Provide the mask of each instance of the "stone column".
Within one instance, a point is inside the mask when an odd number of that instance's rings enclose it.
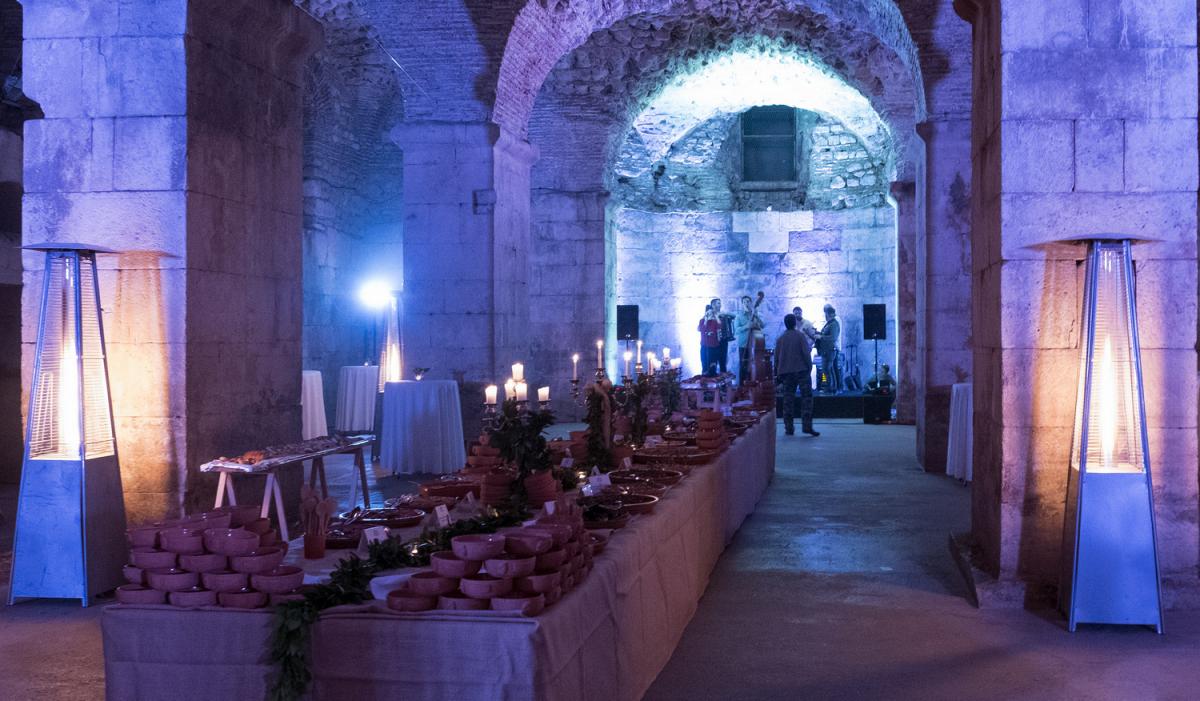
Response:
[[[200,463],[222,454],[299,436],[301,98],[299,69],[320,38],[319,26],[286,0],[172,0],[116,3],[105,0],[25,0],[25,92],[42,105],[46,118],[26,127],[23,241],[90,241],[122,252],[101,258],[100,277],[117,434],[128,510],[133,521],[202,506],[211,496],[211,486],[194,472]],[[24,376],[28,388],[40,300],[41,255],[24,256]]]
[[[916,420],[918,383],[917,373],[918,363],[917,344],[918,312],[917,242],[920,225],[915,183],[910,181],[891,183],[890,194],[896,213],[897,259],[897,363],[896,418],[899,423],[913,424]]]
[[[987,568],[1002,580],[1030,584],[1057,583],[1066,479],[1073,428],[1079,354],[1083,246],[1054,243],[1104,233],[1150,240],[1135,245],[1137,295],[1160,562],[1167,606],[1195,589],[1200,542],[1197,479],[1197,208],[1197,32],[1195,3],[1173,0],[1150,3],[1068,1],[1051,6],[1034,0],[959,3],[959,11],[974,22],[976,67],[974,131],[973,286],[976,329],[974,535]]]
[[[922,317],[917,333],[920,385],[917,407],[918,460],[927,471],[944,473],[948,437],[951,385],[971,380],[971,257],[969,241],[970,209],[970,120],[942,116],[917,125],[926,148],[924,223],[918,230],[917,256],[918,304]]]
[[[530,172],[537,150],[494,125],[479,123],[408,123],[396,128],[393,136],[404,152],[404,318],[405,360],[408,367],[431,367],[431,377],[449,378],[458,370],[469,379],[503,383],[512,361],[528,357]]]

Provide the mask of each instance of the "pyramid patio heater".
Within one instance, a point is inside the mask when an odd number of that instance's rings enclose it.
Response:
[[[398,382],[402,380],[402,353],[403,347],[399,327],[399,291],[392,291],[389,295],[386,322],[386,338],[381,353],[378,391],[382,393],[387,382]]]
[[[1060,604],[1072,633],[1079,623],[1150,625],[1162,633],[1162,612],[1151,478],[1131,250],[1129,240],[1095,240],[1090,243],[1087,261],[1077,408],[1065,508]]]
[[[9,604],[20,598],[79,598],[86,607],[91,596],[111,590],[123,583],[125,511],[113,422],[95,260],[96,252],[112,252],[87,245],[58,243],[24,247],[46,252],[38,336],[16,522]]]

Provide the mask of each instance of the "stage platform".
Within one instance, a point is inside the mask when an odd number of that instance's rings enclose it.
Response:
[[[879,423],[890,419],[890,411],[894,396],[864,394],[860,392],[846,392],[836,395],[814,394],[813,401],[814,419],[846,418],[853,419],[861,419],[866,423]],[[782,416],[782,405],[783,397],[778,397],[776,411],[777,418]],[[795,414],[799,418],[799,406],[797,402]]]

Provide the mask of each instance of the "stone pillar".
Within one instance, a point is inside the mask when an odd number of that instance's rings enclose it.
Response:
[[[917,402],[918,460],[927,471],[944,473],[948,437],[951,385],[971,380],[971,259],[969,238],[970,214],[970,120],[944,117],[918,124],[918,131],[926,146],[924,223],[919,229],[917,248],[918,307],[923,315],[917,334],[920,386]]]
[[[116,249],[120,255],[102,257],[100,277],[118,443],[128,510],[133,521],[202,506],[211,496],[211,486],[194,472],[199,464],[221,454],[299,436],[301,99],[300,68],[321,37],[317,23],[285,0],[172,0],[116,3],[105,0],[25,0],[25,92],[43,106],[46,118],[26,125],[23,241],[85,241]],[[25,255],[23,349],[27,393],[36,336],[42,257]]]
[[[973,286],[976,327],[974,535],[986,567],[1003,580],[1034,584],[1057,583],[1067,470],[1072,439],[1079,354],[1083,246],[1055,242],[1103,233],[1151,240],[1134,246],[1148,427],[1160,561],[1168,607],[1195,588],[1200,543],[1197,478],[1197,210],[1197,32],[1195,3],[1173,0],[1150,3],[1073,1],[1049,5],[1033,0],[959,2],[959,11],[974,22],[975,58]]]
[[[494,125],[479,123],[409,123],[398,127],[393,136],[404,152],[404,320],[405,360],[408,367],[431,367],[430,377],[449,378],[459,371],[471,380],[503,383],[513,361],[528,358],[529,290],[530,172],[537,150]]]
[[[916,186],[914,182],[905,181],[891,183],[890,193],[896,216],[897,258],[897,362],[896,421],[910,425],[916,421],[917,395],[919,385],[917,343],[918,315],[917,266],[917,244],[920,226]]]

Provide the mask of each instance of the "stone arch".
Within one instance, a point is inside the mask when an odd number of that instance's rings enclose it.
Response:
[[[694,16],[718,12],[734,14],[751,24],[755,24],[754,15],[766,12],[806,10],[875,37],[898,58],[912,80],[914,122],[925,118],[925,97],[917,51],[904,19],[893,0],[748,0],[728,5],[709,0],[613,0],[609,2],[572,3],[565,0],[530,0],[515,20],[500,67],[492,120],[515,134],[525,135],[530,115],[542,85],[560,59],[586,42],[595,32],[613,27],[623,20],[636,15],[661,15]]]

